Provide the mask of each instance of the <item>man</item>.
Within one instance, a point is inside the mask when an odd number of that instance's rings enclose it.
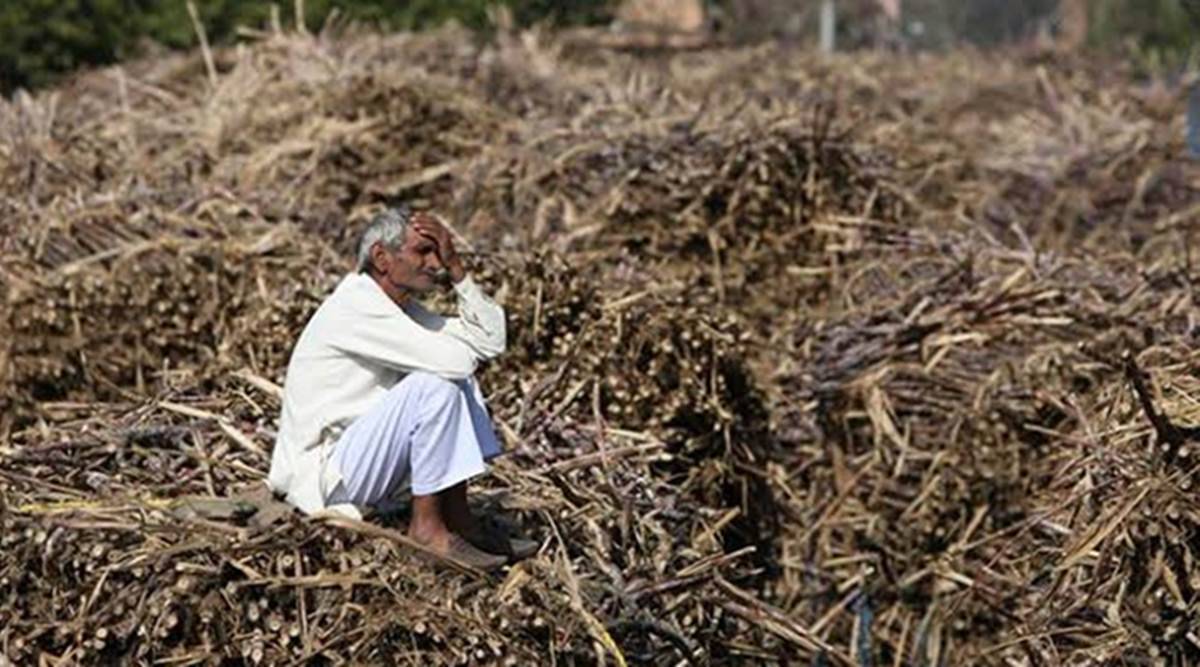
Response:
[[[392,209],[375,216],[358,242],[357,271],[346,276],[308,322],[291,356],[286,376],[281,423],[270,470],[270,486],[307,514],[336,513],[361,519],[361,507],[376,505],[407,487],[412,491],[412,515],[408,536],[437,553],[486,570],[501,566],[512,555],[524,555],[534,543],[503,538],[478,526],[467,507],[467,480],[484,472],[487,461],[499,454],[499,446],[473,374],[479,362],[500,355],[506,344],[504,309],[486,296],[467,274],[446,228],[431,216]],[[458,317],[444,318],[423,308],[415,298],[434,289],[438,272],[447,271],[457,293]]]

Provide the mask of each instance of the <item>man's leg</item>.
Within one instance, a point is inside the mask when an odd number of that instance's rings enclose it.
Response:
[[[530,540],[511,534],[504,525],[493,521],[487,515],[477,518],[471,511],[467,501],[469,482],[464,482],[441,492],[443,517],[450,530],[464,537],[475,546],[487,552],[507,555],[512,559],[522,559],[535,553],[540,545],[537,541]],[[473,378],[457,382],[467,399],[466,403],[485,462],[501,454],[501,447],[497,438],[478,383]]]
[[[475,533],[475,523],[470,510],[467,498],[468,482],[464,481],[439,493],[443,518],[447,527],[458,534],[466,536]]]
[[[338,492],[346,500],[362,505],[376,504],[400,488],[406,477],[410,479],[413,498],[413,517],[409,530],[410,536],[438,551],[484,567],[484,555],[454,534],[455,526],[469,525],[470,518],[466,506],[466,480],[485,471],[484,460],[466,395],[460,385],[426,373],[412,373],[394,387],[377,406],[354,422],[335,446],[334,460],[344,478]]]
[[[413,496],[412,509],[412,517],[408,531],[409,536],[421,543],[431,546],[438,550],[448,548],[449,531],[442,514],[440,498],[436,495]]]
[[[464,481],[435,494],[413,496],[412,511],[412,518],[409,529],[409,535],[420,542],[427,544],[440,546],[445,544],[451,532],[465,537],[474,535],[476,530],[474,520],[470,512],[467,496],[468,481]]]
[[[484,460],[488,462],[501,454],[501,447],[493,426],[492,420],[486,406],[482,392],[477,382],[473,377],[456,383],[462,388],[467,399],[467,405]]]

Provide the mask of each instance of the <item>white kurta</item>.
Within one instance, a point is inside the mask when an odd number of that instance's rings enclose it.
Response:
[[[400,309],[369,275],[356,273],[346,276],[308,322],[293,351],[287,370],[280,427],[273,454],[268,484],[303,512],[311,514],[327,510],[358,518],[359,510],[348,503],[327,507],[327,499],[342,477],[336,466],[330,465],[332,444],[353,420],[364,414],[409,372],[423,371],[451,380],[465,380],[473,374],[479,362],[504,352],[506,341],[504,311],[468,277],[454,286],[458,299],[458,317],[443,318],[413,302]]]

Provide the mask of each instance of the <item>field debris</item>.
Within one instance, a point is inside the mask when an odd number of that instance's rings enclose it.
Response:
[[[15,662],[210,664],[335,662],[403,664],[1191,664],[1200,660],[1200,508],[1194,486],[1200,452],[1200,313],[1195,262],[1200,166],[1183,158],[1182,99],[1152,95],[1116,69],[1025,55],[817,56],[774,45],[644,53],[589,48],[545,32],[501,33],[486,44],[458,31],[383,36],[333,28],[319,34],[270,33],[234,49],[172,57],[88,73],[57,89],[0,103],[0,550],[0,657]],[[473,273],[507,305],[511,349],[480,375],[508,454],[480,486],[481,499],[542,543],[539,554],[497,577],[431,568],[389,534],[394,516],[371,528],[302,518],[262,495],[288,352],[307,318],[349,266],[349,245],[374,210],[399,200],[438,211],[464,241]]]

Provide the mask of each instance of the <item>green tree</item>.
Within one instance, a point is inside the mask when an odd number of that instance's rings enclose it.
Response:
[[[1096,0],[1091,9],[1090,39],[1094,46],[1127,49],[1142,68],[1153,70],[1178,67],[1195,53],[1197,46],[1197,36],[1200,32],[1200,4],[1192,0]]]
[[[109,62],[128,54],[129,41],[125,37],[137,30],[137,19],[143,3],[126,0],[7,0],[0,11],[0,87],[7,92],[19,86],[37,86],[52,80],[56,75],[90,63]]]
[[[83,66],[107,64],[136,55],[147,38],[171,48],[192,48],[196,41],[195,29],[187,10],[186,0],[0,0],[0,93],[9,94],[17,88],[44,86],[63,74]],[[508,4],[519,26],[547,20],[554,23],[589,23],[608,19],[613,0],[305,0],[305,24],[311,28],[319,27],[334,7],[352,19],[390,29],[419,29],[453,20],[475,30],[487,27],[489,5]],[[194,0],[210,41],[217,45],[235,40],[238,25],[257,27],[268,22],[273,4],[279,6],[284,22],[291,24],[294,4],[289,0]]]

